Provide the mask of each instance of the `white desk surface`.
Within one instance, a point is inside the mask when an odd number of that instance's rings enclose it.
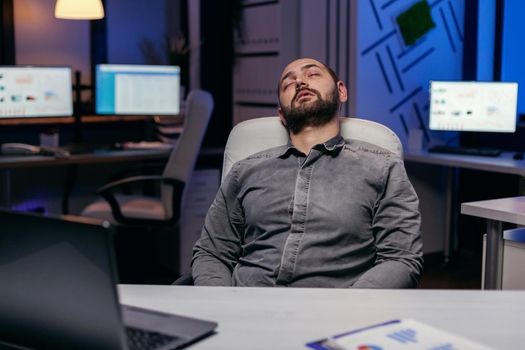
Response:
[[[409,151],[405,153],[404,158],[405,162],[412,162],[453,167],[465,168],[469,169],[486,171],[509,174],[521,175],[525,175],[525,160],[515,160],[512,158],[515,152],[503,152],[500,156],[496,157],[461,155],[438,153],[430,153],[424,150],[419,151]]]
[[[262,288],[126,285],[119,285],[120,301],[124,304],[169,312],[218,322],[217,333],[193,345],[190,349],[202,350],[241,349],[306,349],[305,344],[314,340],[394,319],[412,318],[449,332],[479,342],[495,349],[522,349],[525,338],[525,292],[514,291],[420,290],[356,290],[334,289]]]
[[[461,203],[461,213],[467,215],[475,216],[488,219],[522,225],[525,225],[525,196],[513,197],[489,200]]]

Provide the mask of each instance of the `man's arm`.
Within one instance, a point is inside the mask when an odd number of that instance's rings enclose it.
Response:
[[[237,263],[242,250],[242,230],[244,222],[242,211],[237,198],[238,189],[237,174],[238,167],[234,166],[220,188],[213,203],[208,211],[200,238],[196,243],[193,250],[192,269],[193,280],[196,285],[231,286],[233,269]]]
[[[402,160],[396,158],[390,166],[386,177],[386,181],[382,195],[374,207],[373,227],[376,244],[376,258],[375,265],[358,278],[353,287],[358,288],[411,288],[416,286],[422,271],[423,260],[422,255],[422,244],[420,230],[421,219],[419,211],[419,201],[406,173]]]

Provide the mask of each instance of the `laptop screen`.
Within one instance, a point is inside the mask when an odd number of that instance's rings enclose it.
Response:
[[[0,238],[0,341],[32,348],[57,349],[123,349],[125,343],[119,305],[115,287],[115,271],[111,248],[111,227],[95,220],[68,217],[52,218],[34,215],[0,211],[0,220],[2,227]]]

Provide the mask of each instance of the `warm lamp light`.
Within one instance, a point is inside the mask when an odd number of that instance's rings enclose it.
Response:
[[[100,19],[104,17],[104,10],[103,5],[101,0],[57,0],[55,7],[55,18],[68,19],[84,20],[88,19]]]

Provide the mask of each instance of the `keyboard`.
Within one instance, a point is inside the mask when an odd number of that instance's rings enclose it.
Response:
[[[460,154],[461,155],[481,156],[494,157],[498,157],[503,151],[499,149],[487,148],[468,147],[452,146],[435,146],[428,149],[428,152],[433,153]]]
[[[105,151],[112,149],[116,149],[112,145],[106,144],[76,143],[65,145],[60,147],[62,149],[70,154],[87,154]]]
[[[126,327],[126,332],[128,347],[131,350],[157,349],[179,340],[181,339],[177,337],[159,333],[158,332],[148,331],[132,327]]]

